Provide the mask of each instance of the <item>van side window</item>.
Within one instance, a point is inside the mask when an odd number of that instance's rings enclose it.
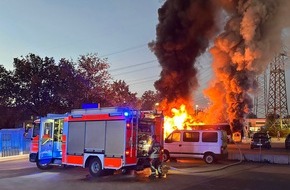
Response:
[[[217,142],[218,140],[218,136],[217,132],[203,132],[202,135],[202,142]]]
[[[199,132],[184,132],[183,141],[186,142],[199,142]]]

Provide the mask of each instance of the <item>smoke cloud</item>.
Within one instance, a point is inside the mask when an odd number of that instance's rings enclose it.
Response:
[[[213,66],[215,77],[209,88],[205,92],[213,102],[210,113],[222,113],[226,112],[233,131],[241,130],[245,114],[249,112],[253,107],[252,100],[248,92],[254,91],[258,87],[255,80],[257,76],[264,72],[274,56],[274,54],[279,52],[282,45],[281,40],[281,34],[283,29],[289,26],[289,21],[284,18],[289,18],[290,14],[284,9],[289,6],[289,2],[285,0],[239,0],[235,9],[231,9],[228,13],[229,19],[222,33],[215,38],[214,45],[210,51],[213,57]],[[213,98],[222,90],[226,92],[217,100]],[[229,6],[227,3],[232,4],[232,1],[223,1],[224,5]],[[218,106],[226,104],[226,110],[224,106]]]
[[[157,57],[162,68],[159,80],[155,82],[155,88],[160,92],[162,97],[169,103],[181,98],[187,101],[192,99],[192,93],[198,86],[197,76],[197,71],[194,65],[196,58],[204,52],[208,46],[210,37],[211,38],[216,31],[215,20],[215,14],[217,7],[214,1],[194,0],[167,0],[158,12],[159,16],[159,23],[157,26],[157,40],[148,44]]]
[[[157,57],[162,68],[159,80],[155,82],[155,87],[161,94],[168,104],[181,99],[192,103],[192,94],[198,86],[197,71],[195,64],[196,58],[202,54],[208,47],[210,40],[214,39],[214,45],[210,49],[213,59],[212,67],[214,72],[214,76],[210,85],[204,92],[210,98],[212,105],[209,109],[210,119],[211,122],[218,122],[219,120],[226,119],[230,122],[233,131],[241,130],[245,114],[249,112],[253,107],[252,100],[249,94],[257,88],[256,77],[266,69],[274,55],[280,50],[281,44],[281,34],[283,29],[290,26],[289,12],[290,1],[286,0],[167,0],[159,10],[159,23],[156,30],[157,34],[156,41],[150,43],[150,47]],[[217,30],[221,11],[227,14],[227,21],[222,32],[217,35]],[[226,118],[223,117],[226,112]]]

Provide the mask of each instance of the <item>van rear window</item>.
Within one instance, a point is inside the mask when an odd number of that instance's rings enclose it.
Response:
[[[218,140],[218,136],[217,132],[203,132],[202,135],[202,142],[217,142]]]
[[[199,142],[199,132],[185,132],[183,137],[183,141],[186,142]]]

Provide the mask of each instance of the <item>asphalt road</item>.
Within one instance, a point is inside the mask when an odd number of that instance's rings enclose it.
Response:
[[[205,189],[214,190],[252,190],[285,189],[289,189],[290,165],[283,165],[259,163],[241,163],[228,161],[224,161],[211,165],[205,164],[202,160],[188,159],[180,159],[175,162],[167,162],[166,164],[170,169],[166,178],[162,179],[148,179],[149,172],[147,170],[133,174],[125,175],[117,172],[112,176],[105,176],[98,178],[93,178],[88,175],[88,170],[80,167],[56,168],[46,171],[42,171],[37,168],[34,163],[29,163],[27,159],[18,159],[20,160],[4,161],[0,162],[0,189],[3,190],[56,190],[88,190],[92,189],[96,190],[100,189],[104,190],[108,189],[123,190],[151,190],[149,189],[172,190],[181,189],[186,190],[192,189],[201,190]]]
[[[179,189],[184,190],[190,189],[201,190],[257,190],[270,190],[275,189],[284,190],[289,189],[290,169],[290,165],[251,162],[229,161],[221,161],[211,165],[205,164],[203,160],[195,159],[179,159],[175,161],[165,163],[169,169],[167,177],[163,179],[149,179],[147,175],[151,172],[147,170],[129,175],[124,175],[119,172],[115,172],[115,174],[110,176],[103,176],[99,178],[92,178],[89,174],[88,169],[77,167],[72,167],[62,168],[56,167],[47,171],[42,171],[38,169],[34,163],[29,163],[27,156],[21,159],[11,160],[0,159],[0,190],[56,190],[88,190],[92,189],[96,190],[100,189],[104,190],[108,189],[123,190],[148,190],[152,189],[169,190],[175,190]],[[249,141],[237,144],[230,144],[228,147],[230,152],[255,153],[259,152],[267,154],[290,155],[290,150],[285,150],[283,140],[279,141],[274,141],[270,150],[264,149],[260,150],[258,149],[250,150]]]

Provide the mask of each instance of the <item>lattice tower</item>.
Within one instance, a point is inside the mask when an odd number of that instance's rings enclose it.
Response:
[[[258,78],[256,79],[259,87],[257,92],[254,97],[254,108],[253,113],[259,118],[266,118],[267,110],[267,75],[267,71],[264,72],[264,73],[256,77]]]
[[[274,117],[275,115],[275,119],[283,118],[288,115],[287,94],[286,88],[285,71],[285,63],[287,59],[287,56],[286,51],[282,51],[282,53],[278,54],[271,63],[270,66],[270,71],[269,88],[269,92],[267,108],[267,115],[273,114]]]

